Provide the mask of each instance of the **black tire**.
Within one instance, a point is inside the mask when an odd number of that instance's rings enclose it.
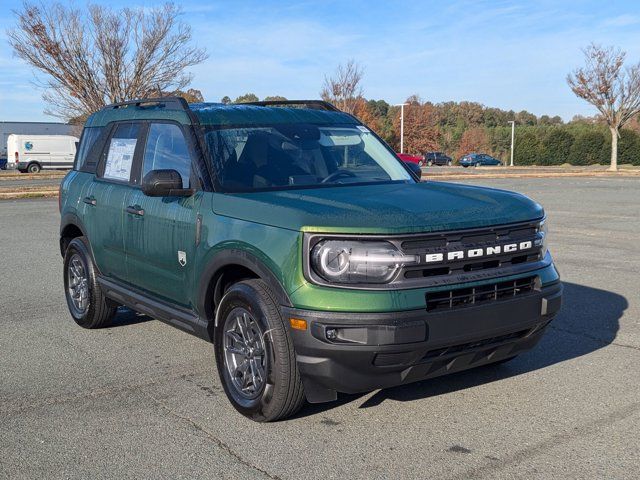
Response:
[[[469,166],[465,164],[461,166],[464,168],[467,168]]]
[[[27,168],[27,172],[33,174],[39,173],[41,171],[41,167],[38,163],[34,162],[32,163],[30,163]]]
[[[80,326],[88,329],[101,328],[109,325],[117,310],[117,305],[103,295],[101,288],[97,282],[96,271],[84,237],[77,237],[71,241],[66,249],[63,266],[63,272],[65,295],[70,313],[76,323]],[[83,308],[78,307],[73,298],[70,287],[72,283],[72,266],[79,265],[75,262],[80,262],[86,279],[83,283],[86,285],[86,297],[88,304]],[[83,291],[82,286],[74,291]]]
[[[305,400],[303,387],[297,366],[293,344],[281,314],[278,302],[270,289],[262,280],[254,279],[235,283],[225,294],[218,309],[218,322],[214,336],[216,362],[220,379],[227,396],[236,410],[254,421],[263,422],[275,421],[291,416],[301,408]],[[239,311],[249,313],[252,324],[263,332],[262,336],[264,349],[263,372],[266,380],[253,393],[253,398],[247,398],[248,392],[242,392],[236,384],[243,381],[246,371],[239,378],[240,367],[236,366],[236,375],[232,378],[233,367],[229,352],[238,351],[235,347],[225,349],[225,337],[229,332],[237,336],[237,332],[225,328],[235,324]]]

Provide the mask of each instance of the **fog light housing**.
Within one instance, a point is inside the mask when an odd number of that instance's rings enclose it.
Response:
[[[337,329],[333,328],[327,328],[325,334],[327,340],[333,341],[337,340],[338,336],[338,332]]]

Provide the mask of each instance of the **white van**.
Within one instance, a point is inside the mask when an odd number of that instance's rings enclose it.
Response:
[[[26,135],[10,134],[7,140],[7,169],[14,168],[22,172],[36,173],[43,169],[72,169],[78,140],[75,136],[61,135]]]

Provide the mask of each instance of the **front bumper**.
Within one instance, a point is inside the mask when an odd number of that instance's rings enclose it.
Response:
[[[337,397],[337,392],[356,393],[405,384],[467,369],[509,358],[533,348],[541,338],[546,327],[561,307],[562,286],[559,282],[518,297],[498,300],[477,305],[429,312],[425,309],[399,312],[377,313],[351,313],[323,312],[283,307],[283,314],[288,324],[290,318],[306,319],[308,326],[306,330],[290,329],[295,348],[298,366],[304,383],[307,399],[311,402],[331,401]]]

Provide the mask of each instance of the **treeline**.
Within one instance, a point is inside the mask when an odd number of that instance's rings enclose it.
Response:
[[[576,165],[608,164],[610,160],[611,137],[607,126],[597,118],[574,117],[572,121],[566,123],[558,116],[543,115],[539,117],[527,111],[517,112],[488,107],[475,102],[445,102],[436,104],[422,100],[415,95],[407,98],[404,110],[404,149],[406,153],[420,154],[430,151],[442,151],[456,159],[468,153],[477,152],[487,153],[505,162],[510,159],[511,129],[509,121],[516,122],[514,161],[516,165],[561,165],[566,163]],[[391,105],[383,100],[369,100],[361,97],[356,99],[352,113],[373,129],[398,152],[400,147],[400,107]],[[630,123],[629,128],[622,129],[619,141],[619,164],[640,165],[640,125],[637,120]],[[257,101],[258,97],[252,93],[237,98],[234,102]],[[287,100],[282,96],[265,97],[265,100]],[[232,102],[227,96],[223,98],[224,103]]]

